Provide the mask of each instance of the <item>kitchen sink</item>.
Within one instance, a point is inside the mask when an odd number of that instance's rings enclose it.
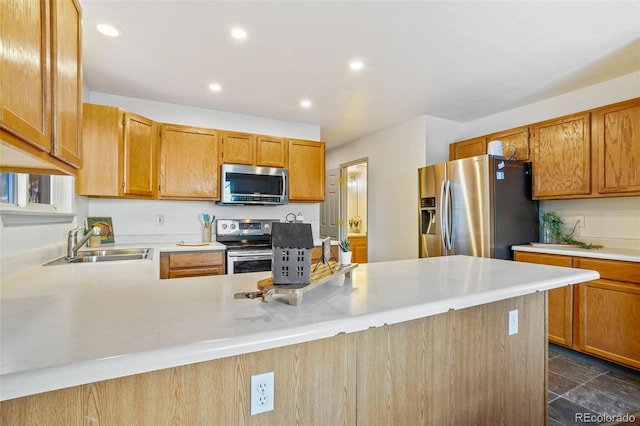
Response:
[[[72,263],[90,263],[115,261],[134,260],[150,260],[154,251],[150,248],[132,248],[130,249],[109,249],[91,250],[79,251],[77,257],[76,257],[68,261],[66,257],[62,257],[45,264],[45,266],[60,265]]]

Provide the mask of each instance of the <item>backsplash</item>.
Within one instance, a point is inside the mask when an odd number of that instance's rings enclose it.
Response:
[[[556,211],[564,221],[567,227],[572,228],[578,218],[584,215],[584,227],[576,227],[575,238],[586,243],[600,244],[609,248],[640,248],[640,197],[615,197],[613,198],[603,198],[541,201],[540,206],[541,211]]]
[[[112,218],[115,238],[116,243],[127,243],[194,242],[201,240],[200,214],[212,214],[219,218],[232,218],[273,219],[284,221],[288,213],[302,213],[305,223],[311,223],[314,238],[319,238],[319,203],[292,203],[281,206],[222,206],[206,201],[186,201],[115,199],[89,198],[87,216],[107,216]],[[156,215],[162,215],[163,226],[156,226]],[[79,217],[79,222],[84,223],[85,217]]]

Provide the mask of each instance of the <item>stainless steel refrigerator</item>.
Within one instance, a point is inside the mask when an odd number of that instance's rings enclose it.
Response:
[[[508,160],[501,157],[482,155],[429,166],[418,169],[419,181],[419,254],[421,258],[459,254],[504,259],[513,259],[511,246],[538,241],[537,204],[531,199],[531,170],[530,163]]]

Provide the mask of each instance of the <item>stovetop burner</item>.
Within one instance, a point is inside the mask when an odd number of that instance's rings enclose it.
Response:
[[[228,249],[240,250],[245,249],[271,249],[271,224],[279,221],[275,219],[218,219],[216,222],[216,241],[226,245]]]

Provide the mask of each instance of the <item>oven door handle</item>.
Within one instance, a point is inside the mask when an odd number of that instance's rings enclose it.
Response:
[[[262,260],[271,260],[273,256],[269,255],[235,255],[233,256],[229,256],[229,260],[232,261],[243,261]]]

